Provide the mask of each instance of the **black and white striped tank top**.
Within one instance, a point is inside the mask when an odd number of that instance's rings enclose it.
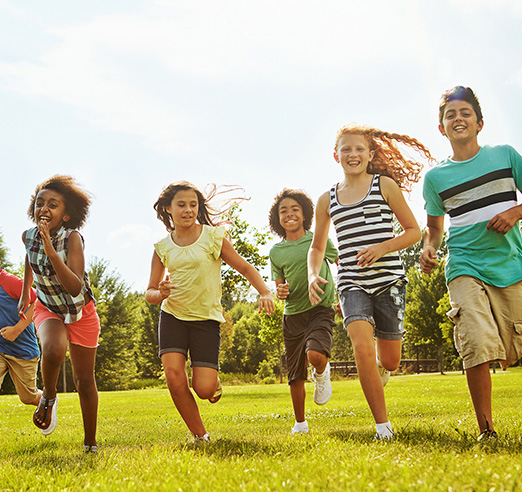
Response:
[[[406,279],[405,272],[401,261],[398,252],[387,253],[371,266],[359,267],[355,258],[359,251],[372,245],[377,244],[394,237],[392,222],[393,218],[393,212],[382,195],[380,188],[380,175],[375,175],[366,196],[357,203],[349,205],[341,205],[337,198],[337,184],[330,189],[330,214],[337,234],[339,255],[338,284],[338,291],[360,289],[371,295],[376,295],[401,279]]]

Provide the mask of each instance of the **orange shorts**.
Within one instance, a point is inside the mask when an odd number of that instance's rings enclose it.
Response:
[[[67,330],[68,336],[68,340],[72,343],[89,348],[94,348],[98,346],[98,339],[100,331],[100,321],[96,311],[95,303],[92,300],[82,308],[82,318],[78,321],[68,324],[64,324]],[[40,326],[46,319],[57,319],[63,322],[63,319],[50,311],[37,299],[34,309],[33,320],[37,333]]]

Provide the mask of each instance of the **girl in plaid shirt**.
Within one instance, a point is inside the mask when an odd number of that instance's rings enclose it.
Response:
[[[37,186],[28,211],[28,216],[36,223],[36,227],[25,231],[22,238],[26,249],[24,284],[18,312],[22,318],[29,301],[30,288],[34,280],[38,298],[35,305],[33,318],[42,347],[42,375],[44,386],[43,395],[33,417],[34,424],[41,429],[42,434],[48,435],[54,431],[57,425],[57,407],[58,399],[56,387],[60,369],[68,348],[73,370],[74,382],[79,395],[84,427],[84,452],[97,452],[96,431],[97,423],[98,395],[94,374],[95,359],[100,326],[93,295],[84,266],[83,238],[77,230],[85,223],[91,201],[90,194],[81,188],[72,177],[56,175]]]

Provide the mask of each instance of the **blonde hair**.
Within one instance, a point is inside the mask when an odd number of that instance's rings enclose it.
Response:
[[[368,143],[370,151],[374,151],[374,156],[368,167],[368,174],[380,174],[392,178],[402,190],[410,192],[413,184],[419,181],[423,165],[423,162],[406,155],[399,148],[397,144],[401,144],[415,151],[429,161],[434,161],[428,149],[419,141],[407,135],[386,132],[372,127],[351,123],[340,128],[336,137],[334,151],[337,156],[339,140],[346,134],[363,136]]]

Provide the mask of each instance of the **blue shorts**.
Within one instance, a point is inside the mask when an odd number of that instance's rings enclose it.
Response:
[[[160,358],[164,353],[179,353],[184,354],[187,359],[190,351],[191,367],[209,367],[218,370],[219,366],[220,332],[220,326],[218,321],[212,320],[190,321],[180,320],[172,315],[161,310],[158,331],[159,353]]]
[[[343,291],[339,293],[339,298],[343,314],[343,320],[345,326],[355,321],[361,320],[366,321],[372,325],[374,329],[374,337],[386,340],[402,340],[404,333],[404,322],[406,284],[400,280],[379,294],[372,296],[360,289],[355,290]]]

